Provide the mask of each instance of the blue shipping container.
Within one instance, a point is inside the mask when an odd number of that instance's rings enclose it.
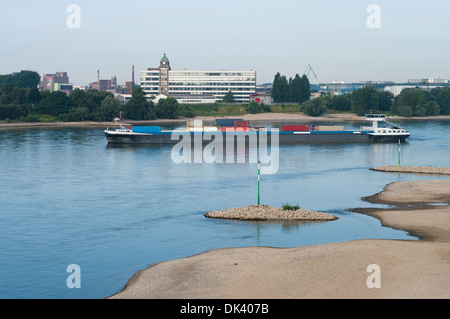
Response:
[[[136,133],[160,133],[161,131],[161,127],[159,126],[136,126],[132,128],[132,131]]]
[[[244,121],[241,119],[217,119],[216,118],[215,123],[217,126],[226,127],[234,127],[234,122],[237,121]]]

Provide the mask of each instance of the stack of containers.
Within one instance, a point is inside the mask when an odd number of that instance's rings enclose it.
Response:
[[[218,130],[219,129],[215,126],[204,126],[203,120],[197,120],[188,120],[187,125],[187,131],[192,132],[217,132]]]
[[[242,120],[244,119],[216,119],[215,122],[215,124],[219,127],[222,132],[234,132],[235,130],[235,122],[246,122]]]
[[[204,121],[196,119],[198,120],[188,120],[187,123],[187,131],[192,132],[203,132],[203,122]]]
[[[249,131],[249,121],[239,120],[235,120],[234,123],[234,130],[237,131]]]

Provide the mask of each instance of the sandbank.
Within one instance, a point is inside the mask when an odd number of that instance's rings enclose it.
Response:
[[[450,208],[446,206],[428,206],[423,204],[435,202],[436,196],[446,203],[450,200],[450,181],[415,181],[413,187],[407,182],[399,182],[390,184],[381,192],[369,199],[374,202],[383,202],[387,197],[392,205],[397,200],[393,194],[399,194],[399,204],[416,202],[419,195],[421,205],[386,209],[355,209],[355,211],[379,218],[384,226],[406,230],[415,236],[419,236],[419,240],[390,240],[370,239],[293,248],[248,247],[220,249],[185,258],[159,263],[137,272],[128,282],[122,291],[110,297],[127,299],[140,298],[212,299],[231,298],[297,299],[308,298],[355,298],[399,298],[450,299]],[[374,264],[379,265],[381,288],[369,288],[367,284],[369,275],[368,266]]]
[[[370,170],[383,172],[400,173],[422,174],[435,175],[450,175],[450,168],[446,167],[419,166],[413,166],[393,165],[386,165],[388,166],[374,167]]]

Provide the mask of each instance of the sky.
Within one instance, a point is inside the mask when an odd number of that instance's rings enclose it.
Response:
[[[135,65],[135,80],[139,84],[139,72],[150,67],[158,67],[161,58],[166,52],[173,70],[256,70],[258,84],[272,82],[277,72],[288,77],[301,76],[310,64],[317,77],[309,73],[311,83],[375,81],[390,81],[399,82],[420,78],[450,78],[450,36],[448,20],[450,9],[450,0],[372,0],[368,1],[360,0],[229,0],[225,1],[207,0],[130,0],[126,1],[106,0],[17,0],[1,2],[0,7],[0,75],[25,70],[32,70],[42,74],[67,71],[71,84],[83,86],[96,81],[98,69],[102,80],[116,75],[119,85],[131,80],[131,68]],[[73,4],[78,5],[79,11],[71,10]]]

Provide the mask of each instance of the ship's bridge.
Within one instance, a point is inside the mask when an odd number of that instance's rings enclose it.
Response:
[[[409,137],[409,132],[404,129],[401,125],[395,124],[388,121],[385,114],[365,114],[366,121],[372,122],[372,126],[361,126],[361,130],[367,131],[371,131],[370,135],[402,135],[407,134]],[[379,126],[380,121],[386,123],[388,127],[383,127]]]

